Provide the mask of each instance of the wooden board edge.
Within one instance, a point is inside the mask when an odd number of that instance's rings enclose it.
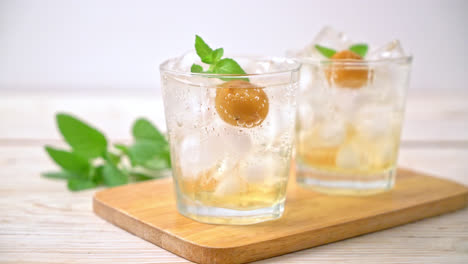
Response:
[[[399,174],[401,173],[405,175],[404,177],[408,177],[410,175],[417,175],[425,177],[434,178],[440,180],[442,180],[448,183],[455,185],[460,188],[460,187],[464,189],[467,193],[468,191],[468,186],[456,181],[455,180],[442,177],[432,174],[428,172],[424,172],[405,167],[398,167],[396,173],[396,181],[398,181]]]
[[[463,185],[456,182],[446,180],[463,188],[458,193],[448,197],[409,207],[375,216],[317,230],[296,234],[281,238],[228,248],[219,248],[200,245],[179,238],[130,216],[124,218],[116,216],[126,213],[113,208],[98,198],[100,194],[109,190],[103,190],[96,193],[93,197],[93,211],[103,219],[139,237],[188,260],[203,264],[208,263],[222,263],[233,264],[250,262],[273,257],[342,240],[353,237],[382,230],[461,209],[468,205],[468,189]],[[393,223],[389,219],[396,218]],[[331,238],[329,234],[337,234]],[[416,215],[414,210],[421,213]],[[310,237],[317,238],[311,241]],[[409,211],[414,215],[408,215]],[[401,215],[407,216],[402,219]]]
[[[139,220],[128,215],[126,218],[118,217],[117,216],[124,213],[108,205],[97,197],[98,191],[93,197],[93,211],[96,215],[110,223],[134,235],[175,254],[190,261],[203,264],[213,263],[211,257],[214,250],[216,255],[221,255],[225,256],[232,249],[226,248],[211,248],[198,245],[169,234],[158,228],[147,224]],[[147,231],[151,229],[151,233]]]
[[[468,189],[467,191],[454,196],[406,208],[372,217],[356,220],[352,222],[324,228],[267,241],[230,248],[215,248],[194,244],[168,234],[163,231],[148,225],[134,218],[130,217],[124,219],[113,216],[121,213],[93,197],[93,209],[96,214],[107,221],[137,236],[188,260],[203,264],[216,263],[237,264],[250,262],[281,255],[334,242],[390,228],[462,209],[468,205]],[[148,233],[147,228],[154,231]],[[309,239],[314,236],[314,240]],[[270,253],[265,255],[265,251]],[[337,234],[332,236],[329,234]]]
[[[456,211],[464,208],[468,206],[468,188],[465,191],[453,196],[438,200],[386,213],[376,216],[360,219],[344,224],[340,224],[320,229],[279,238],[274,240],[264,241],[231,249],[233,255],[239,256],[238,261],[231,263],[236,264],[246,263],[263,259],[282,255],[290,253],[355,237],[418,221],[424,219]],[[275,252],[268,255],[259,255],[263,252]],[[310,237],[316,238],[311,242]],[[330,236],[330,234],[338,234],[334,236]],[[407,216],[402,219],[402,215]]]

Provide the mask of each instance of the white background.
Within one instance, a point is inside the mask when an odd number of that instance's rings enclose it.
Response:
[[[304,47],[325,24],[346,32],[356,41],[380,44],[395,38],[400,39],[405,49],[414,55],[411,89],[467,89],[468,29],[468,1],[403,1],[365,1],[361,0],[345,1],[328,0],[314,1],[301,0],[277,1],[207,1],[203,0],[179,1],[20,1],[0,0],[0,90],[73,91],[87,92],[112,90],[136,93],[149,90],[156,92],[159,88],[159,73],[156,66],[165,59],[179,55],[193,47],[195,34],[200,34],[212,47],[224,47],[227,54],[246,54],[283,55],[286,49]]]

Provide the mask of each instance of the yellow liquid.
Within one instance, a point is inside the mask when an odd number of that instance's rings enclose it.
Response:
[[[210,171],[201,173],[194,179],[178,179],[178,183],[181,193],[186,197],[198,203],[208,206],[216,207],[239,210],[251,210],[268,207],[272,206],[285,199],[286,185],[287,181],[286,174],[283,181],[271,182],[266,181],[258,183],[251,183],[244,179],[240,175],[228,176],[232,179],[223,179],[225,185],[220,187],[221,181],[212,175],[215,173],[211,169]]]
[[[371,138],[367,135],[362,133],[351,124],[347,124],[344,139],[338,144],[333,145],[323,139],[320,133],[322,126],[318,123],[314,128],[306,134],[302,134],[298,140],[297,149],[297,160],[304,165],[318,170],[346,174],[372,175],[387,171],[394,167],[397,161],[397,157],[400,134],[400,125],[398,124],[388,131],[379,137]]]

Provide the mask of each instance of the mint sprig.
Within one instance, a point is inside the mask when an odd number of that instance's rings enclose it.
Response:
[[[62,170],[55,172],[45,172],[42,176],[53,179],[60,179],[67,180],[67,185],[70,190],[76,191],[94,188],[102,185],[109,186],[118,186],[133,181],[142,181],[162,177],[165,171],[171,167],[168,142],[161,132],[148,120],[141,118],[134,123],[132,130],[134,141],[132,145],[115,144],[113,148],[109,147],[108,141],[103,133],[72,115],[61,113],[56,115],[57,127],[72,150],[63,150],[48,146],[44,147],[51,158]],[[130,160],[130,165],[126,164],[126,160]]]
[[[319,45],[315,45],[315,48],[324,56],[328,58],[331,58],[336,52],[336,50]]]
[[[246,73],[242,68],[234,59],[228,58],[221,59],[224,54],[224,49],[220,48],[213,50],[200,36],[196,35],[195,42],[195,49],[202,62],[210,65],[208,70],[204,71],[202,66],[194,63],[191,67],[191,73],[209,73],[214,74],[245,75]],[[231,78],[219,78],[226,81],[231,80],[236,78]],[[250,80],[247,78],[238,78],[246,81]]]
[[[361,44],[355,44],[349,47],[349,50],[359,55],[364,58],[367,53],[368,49],[368,45],[363,43],[359,43]]]
[[[364,43],[358,43],[360,44],[355,44],[350,46],[348,49],[349,50],[359,55],[364,58],[367,53],[368,49],[368,45]],[[328,58],[331,58],[337,51],[333,49],[319,45],[315,45],[315,48],[324,56]]]

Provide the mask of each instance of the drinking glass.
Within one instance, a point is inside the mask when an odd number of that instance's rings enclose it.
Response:
[[[300,64],[294,60],[282,58],[272,58],[240,57],[235,59],[246,71],[253,74],[240,75],[193,73],[178,69],[184,59],[178,58],[170,59],[160,65],[162,88],[168,134],[170,145],[173,176],[178,210],[182,215],[201,222],[219,224],[250,224],[279,218],[283,212],[294,138],[296,99]]]
[[[400,137],[404,115],[405,97],[408,86],[412,57],[407,57],[375,60],[330,60],[324,61],[302,58],[301,80],[298,101],[296,136],[296,148],[297,182],[303,186],[318,191],[333,194],[346,194],[361,195],[377,193],[390,189],[394,186]]]

